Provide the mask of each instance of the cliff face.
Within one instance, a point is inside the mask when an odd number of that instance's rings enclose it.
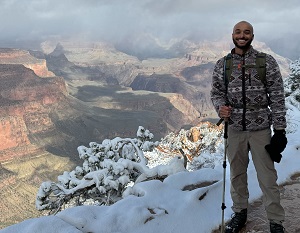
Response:
[[[0,64],[22,64],[26,67],[33,70],[37,76],[42,77],[51,77],[55,76],[52,72],[48,70],[46,63],[46,60],[40,59],[38,59],[33,56],[31,56],[29,52],[25,50],[13,49],[0,48]]]
[[[52,106],[65,99],[66,91],[66,87],[63,79],[58,77],[48,78],[40,78],[31,70],[22,65],[16,64],[0,64],[0,80],[1,84],[0,89],[0,138],[1,142],[0,147],[0,161],[8,160],[14,157],[20,157],[41,152],[42,149],[30,142],[29,138],[32,133],[41,132],[53,127],[53,123],[49,117],[49,113],[52,107]]]
[[[152,74],[148,76],[146,75],[139,74],[130,85],[133,90],[146,90],[155,92],[160,93],[174,93],[171,103],[178,109],[182,109],[182,111],[185,115],[186,123],[188,122],[188,119],[194,119],[191,122],[198,118],[201,112],[203,116],[207,115],[209,110],[212,109],[209,90],[210,91],[212,66],[210,65],[198,65],[200,66],[190,67],[185,69],[181,72],[181,76],[177,77],[173,74]],[[178,96],[182,96],[179,99]]]

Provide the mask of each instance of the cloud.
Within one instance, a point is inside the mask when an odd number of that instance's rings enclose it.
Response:
[[[255,38],[261,40],[271,40],[295,34],[299,28],[298,23],[300,19],[300,1],[296,0],[283,1],[279,0],[255,0],[251,1],[239,0],[228,0],[224,1],[216,0],[141,0],[25,0],[0,0],[1,7],[0,12],[0,40],[21,40],[45,38],[52,36],[82,36],[93,39],[105,39],[113,41],[120,41],[127,37],[141,33],[148,33],[164,40],[168,40],[174,37],[183,37],[189,35],[198,40],[209,39],[217,39],[231,34],[233,25],[241,20],[247,20],[253,24],[255,32]]]

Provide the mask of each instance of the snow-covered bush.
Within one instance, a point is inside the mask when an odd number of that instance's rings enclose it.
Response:
[[[284,81],[284,85],[286,96],[286,105],[288,110],[287,113],[287,133],[295,133],[299,124],[299,119],[295,118],[294,108],[296,108],[300,111],[300,59],[291,63],[290,66],[291,73],[289,75]]]
[[[300,104],[299,106],[300,100],[300,59],[295,61],[290,64],[290,68],[291,72],[289,76],[285,79],[285,90],[287,98],[287,101],[295,106],[299,109],[300,109]]]
[[[117,137],[111,140],[106,139],[100,144],[93,142],[89,143],[89,147],[81,146],[78,147],[79,158],[83,160],[82,166],[78,166],[71,172],[65,172],[59,176],[57,183],[48,181],[42,183],[38,191],[36,199],[36,208],[39,210],[54,210],[59,211],[64,204],[75,200],[77,206],[88,199],[92,199],[102,205],[110,205],[121,199],[123,193],[128,187],[128,183],[137,183],[146,180],[164,177],[177,172],[185,170],[182,159],[175,158],[167,165],[163,165],[150,168],[147,165],[147,161],[144,152],[153,150],[158,143],[152,141],[153,135],[150,131],[140,126],[137,132],[137,138],[123,138]]]
[[[214,168],[217,162],[223,158],[212,158],[210,154],[219,154],[215,152],[221,150],[220,145],[223,146],[222,144],[223,126],[218,126],[208,122],[203,122],[199,124],[199,125],[188,130],[181,129],[177,134],[172,132],[162,139],[159,144],[157,148],[162,149],[156,153],[162,154],[168,151],[171,153],[175,153],[178,151],[186,156],[188,160],[187,166],[188,170],[194,170],[203,168],[207,167]],[[192,132],[190,131],[193,129],[199,131],[199,139],[193,142],[189,139]]]

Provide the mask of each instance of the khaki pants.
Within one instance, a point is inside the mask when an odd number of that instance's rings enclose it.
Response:
[[[263,193],[263,199],[268,219],[279,223],[280,222],[284,221],[284,210],[280,203],[280,195],[277,183],[277,173],[274,167],[274,163],[265,149],[264,146],[270,143],[271,135],[271,130],[269,129],[258,131],[235,131],[229,127],[228,132],[228,158],[230,165],[230,169],[231,187],[230,191],[233,202],[232,208],[234,212],[237,212],[248,207],[248,200],[249,196],[247,184],[247,171],[249,160],[249,151],[251,151],[253,161],[257,174],[259,185]]]

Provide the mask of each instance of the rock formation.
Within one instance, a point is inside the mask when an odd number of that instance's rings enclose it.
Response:
[[[0,64],[22,64],[26,67],[33,70],[35,74],[41,77],[51,77],[56,76],[51,72],[49,71],[46,64],[46,60],[42,59],[38,59],[32,56],[31,56],[29,52],[25,50],[13,49],[0,48]]]
[[[39,78],[31,69],[19,64],[0,64],[0,80],[1,84],[0,89],[0,136],[1,140],[0,151],[0,161],[11,159],[13,157],[20,157],[40,152],[42,150],[38,146],[31,143],[29,138],[31,134],[47,130],[54,125],[49,117],[49,113],[52,106],[65,98],[66,92],[66,87],[63,79],[58,77],[46,78]]]

